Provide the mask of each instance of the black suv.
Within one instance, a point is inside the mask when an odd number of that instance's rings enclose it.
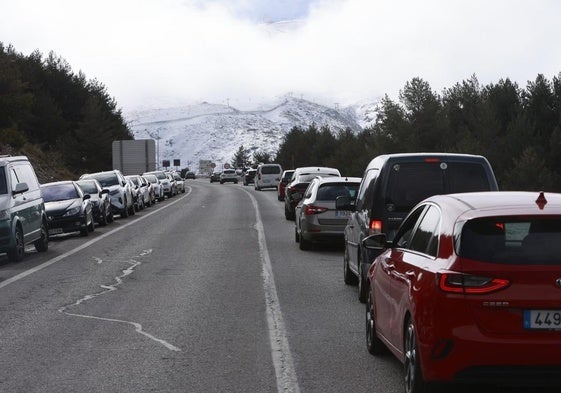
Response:
[[[365,302],[368,294],[367,274],[370,264],[378,254],[374,251],[370,251],[362,246],[362,239],[376,233],[385,233],[388,240],[392,240],[403,219],[416,204],[430,196],[441,194],[498,190],[498,185],[491,167],[486,158],[481,156],[462,154],[436,153],[404,153],[378,156],[371,161],[364,172],[356,200],[346,197],[337,197],[336,206],[338,210],[352,210],[345,230],[344,273],[344,282],[350,285],[358,283],[358,297],[361,302]]]

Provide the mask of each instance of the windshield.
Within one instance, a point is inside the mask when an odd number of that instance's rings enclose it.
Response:
[[[145,175],[144,177],[151,183],[157,183],[158,181],[157,177],[153,175]]]
[[[101,173],[99,174],[88,175],[88,177],[94,178],[99,181],[103,188],[104,187],[108,187],[120,184],[117,175],[113,173]]]
[[[71,199],[75,199],[80,197],[78,193],[73,184],[69,184],[49,185],[42,186],[41,189],[42,195],[45,202],[61,201]]]
[[[82,182],[79,182],[77,183],[84,193],[91,194],[97,194],[98,192],[98,190],[96,186],[94,181],[86,181]]]
[[[7,184],[5,174],[5,169],[4,167],[0,167],[0,194],[7,194]]]

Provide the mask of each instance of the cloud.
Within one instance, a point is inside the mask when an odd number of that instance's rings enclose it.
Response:
[[[476,74],[482,83],[496,82],[501,78],[509,77],[523,85],[541,73],[551,77],[560,73],[561,53],[556,42],[561,33],[557,18],[561,13],[561,3],[554,0],[495,0],[491,2],[482,0],[339,0],[294,1],[242,0],[133,0],[82,2],[71,0],[21,0],[4,4],[0,19],[0,39],[5,45],[12,43],[17,50],[27,54],[37,48],[45,54],[52,50],[67,60],[76,72],[81,69],[88,78],[95,78],[105,84],[120,106],[128,110],[136,106],[202,100],[243,105],[291,92],[327,102],[348,103],[362,99],[372,99],[388,94],[394,98],[407,81],[416,76],[422,77],[437,91]],[[299,19],[291,24],[278,22],[286,17]]]

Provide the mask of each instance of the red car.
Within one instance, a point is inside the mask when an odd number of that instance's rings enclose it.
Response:
[[[428,392],[433,382],[467,382],[516,385],[545,384],[561,385],[561,194],[530,192],[479,192],[435,196],[424,200],[411,211],[390,243],[383,234],[372,235],[363,240],[363,246],[372,249],[384,249],[371,266],[368,273],[370,288],[366,310],[366,326],[367,350],[375,356],[389,349],[404,365],[406,393]]]
[[[294,172],[294,170],[285,170],[282,175],[281,179],[277,187],[277,197],[279,201],[284,201],[285,195],[285,190],[287,185],[290,181]]]

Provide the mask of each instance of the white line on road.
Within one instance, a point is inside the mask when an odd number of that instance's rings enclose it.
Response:
[[[266,300],[267,318],[272,355],[272,359],[276,374],[278,392],[287,393],[299,393],[300,391],[289,345],[285,326],[281,311],[268,250],[265,237],[263,224],[261,218],[257,201],[253,195],[244,189],[249,196],[255,209],[256,217],[255,229],[257,230],[262,264],[265,295]]]
[[[114,229],[79,246],[74,249],[49,260],[31,269],[25,271],[0,283],[0,289],[41,270],[70,256],[90,246],[107,237],[111,236],[117,232],[137,223],[147,218],[163,209],[165,209],[179,202],[184,198],[190,195],[192,188],[188,186],[189,190],[185,195],[155,211],[153,211],[124,225]]]

